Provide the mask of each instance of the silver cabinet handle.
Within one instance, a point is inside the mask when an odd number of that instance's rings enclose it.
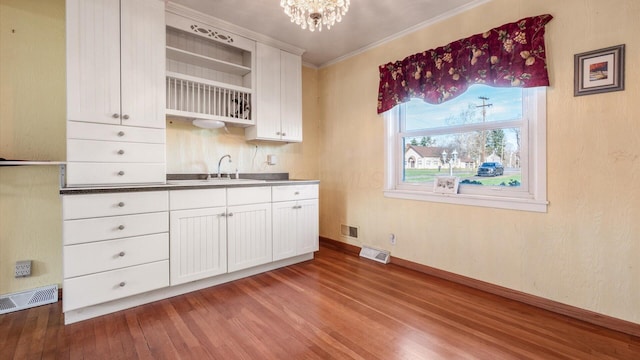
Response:
[[[125,132],[121,131],[120,130],[117,134],[117,136],[121,137],[125,135]]]
[[[228,215],[226,213],[222,213],[218,215],[221,217],[225,217]]]
[[[119,118],[119,114],[117,113],[115,113],[111,116],[116,119]]]
[[[231,217],[235,214],[231,213],[228,213],[227,216],[229,217]]]
[[[123,225],[119,225],[118,228],[120,230],[124,230],[125,228],[125,226]]]
[[[125,115],[127,114],[123,115],[122,117],[124,120],[128,120],[129,119],[129,115]]]
[[[118,207],[124,207],[125,205],[125,203],[123,202],[119,202],[118,205]]]
[[[293,209],[300,209],[303,207],[300,205],[297,205],[293,206]]]
[[[124,257],[125,256],[125,252],[123,251],[122,251],[118,254],[120,257]]]
[[[122,155],[125,153],[123,149],[120,149],[117,153],[117,154]]]
[[[286,136],[286,133],[284,132],[282,132],[282,136]]]
[[[120,171],[116,174],[119,176],[122,176],[126,173],[124,171]]]
[[[119,283],[120,288],[121,287],[123,287],[127,284],[124,282],[125,281]]]
[[[280,132],[276,132],[276,135],[280,135],[283,133]]]
[[[298,195],[301,193],[299,191],[295,191],[294,194],[294,195]]]

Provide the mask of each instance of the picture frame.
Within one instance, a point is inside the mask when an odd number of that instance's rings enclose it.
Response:
[[[578,96],[625,90],[624,89],[625,44],[614,46],[597,50],[581,53],[574,55],[574,96]]]
[[[459,186],[459,177],[451,176],[436,176],[434,183],[434,193],[449,194],[457,194]]]

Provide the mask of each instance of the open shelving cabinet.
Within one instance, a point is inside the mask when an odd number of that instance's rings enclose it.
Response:
[[[197,119],[218,120],[240,126],[250,126],[255,124],[255,78],[255,41],[173,14],[167,14],[166,55],[167,60],[166,93],[166,116],[188,119]]]

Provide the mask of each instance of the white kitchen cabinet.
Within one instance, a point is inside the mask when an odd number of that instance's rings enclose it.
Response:
[[[122,192],[107,194],[64,195],[62,199],[63,213],[63,287],[65,292],[63,307],[65,312],[169,286],[169,240],[168,191],[154,191],[152,192]]]
[[[301,57],[265,44],[256,43],[256,78],[257,110],[256,125],[245,128],[245,135],[248,140],[267,140],[291,142],[302,142],[302,108]]]
[[[159,0],[68,0],[66,4],[67,54],[67,150],[66,186],[77,186],[148,183],[164,183],[166,178],[165,153],[165,44],[164,1]]]
[[[76,121],[156,128],[165,128],[165,84],[164,79],[165,63],[164,50],[165,46],[164,1],[158,0],[66,0],[67,52],[67,116],[69,121]]]
[[[273,187],[273,257],[274,261],[316,251],[318,250],[319,231],[318,222],[319,215],[318,196],[318,185],[299,185],[297,186]]]
[[[255,41],[169,11],[166,17],[166,52],[167,64],[166,83],[167,95],[166,112],[169,116],[188,119],[193,118],[222,121],[242,126],[255,124],[253,109],[255,100],[253,88],[255,74],[254,67]]]
[[[171,286],[243,269],[271,262],[272,258],[271,238],[271,187],[250,187],[244,188],[180,190],[170,191],[170,235]]]
[[[213,276],[227,273],[227,260],[226,189],[212,189],[172,190],[169,197],[170,205],[170,269],[170,282],[172,286]]]
[[[228,207],[227,223],[228,231],[228,271],[232,272],[268,263],[272,261],[272,232],[271,203],[258,203],[260,204],[241,205]]]

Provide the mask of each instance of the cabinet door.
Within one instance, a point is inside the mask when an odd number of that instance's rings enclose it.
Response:
[[[319,235],[318,224],[318,217],[319,211],[317,198],[311,200],[280,202],[273,204],[273,253],[274,261],[316,251],[318,250],[318,239]]]
[[[229,272],[235,271],[271,262],[272,260],[272,228],[271,203],[258,204],[235,206],[228,207],[227,211],[228,243],[228,268]]]
[[[159,0],[121,0],[121,62],[122,66],[121,101],[122,125],[156,128],[165,128],[165,52],[166,35],[164,15],[164,2]]]
[[[280,101],[281,123],[281,132],[282,140],[290,142],[302,142],[302,102],[301,61],[301,57],[281,50],[280,56],[281,62],[281,84],[280,91],[281,97]]]
[[[312,200],[298,201],[297,226],[297,233],[296,250],[297,255],[318,251],[319,247],[319,206],[317,198]]]
[[[173,211],[170,212],[170,284],[174,285],[201,279],[225,273],[227,272],[226,211],[225,207]]]
[[[296,255],[297,221],[297,215],[298,211],[295,201],[289,201],[287,202],[281,202],[273,203],[273,260],[275,261],[295,256]]]
[[[120,124],[120,23],[119,0],[66,0],[66,22],[67,40],[66,44],[67,74],[67,116],[69,120],[114,124]]]
[[[256,132],[253,137],[268,140],[280,140],[281,126],[281,115],[280,108],[281,104],[280,85],[280,73],[281,69],[280,60],[280,50],[257,42],[256,51],[257,59],[256,63],[257,81],[256,87],[257,97],[257,109],[256,126],[247,130]]]

